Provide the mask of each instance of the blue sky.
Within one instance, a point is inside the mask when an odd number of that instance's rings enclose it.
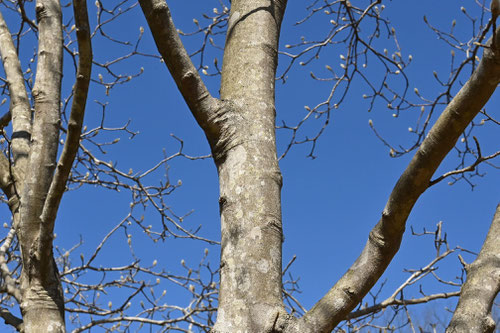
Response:
[[[285,265],[295,254],[297,258],[290,270],[294,277],[300,277],[301,294],[297,296],[306,308],[310,308],[345,271],[359,254],[367,239],[368,233],[377,221],[393,186],[413,154],[394,159],[389,156],[389,150],[375,136],[368,123],[369,118],[393,142],[407,145],[415,139],[407,128],[413,126],[418,112],[409,110],[396,119],[383,103],[377,103],[371,113],[367,112],[367,102],[361,96],[369,90],[359,81],[355,81],[344,103],[331,114],[331,122],[318,142],[314,159],[307,158],[310,146],[296,146],[280,163],[284,181],[282,196],[283,221],[285,237],[283,259]],[[108,126],[118,126],[131,119],[131,129],[141,132],[132,141],[123,135],[120,142],[112,147],[103,159],[117,161],[123,169],[146,170],[164,155],[177,152],[178,142],[169,135],[173,134],[185,141],[185,153],[192,155],[209,154],[208,144],[177,90],[165,66],[156,59],[136,56],[119,66],[124,73],[136,73],[143,66],[144,74],[129,83],[115,87],[107,98],[101,85],[92,84],[86,117],[89,127],[99,119],[100,107],[92,100],[97,99],[109,101],[107,120]],[[475,189],[462,181],[450,186],[443,182],[429,189],[418,201],[409,219],[402,246],[382,280],[388,279],[382,297],[390,295],[408,276],[402,269],[424,267],[434,256],[433,238],[411,237],[410,225],[417,231],[434,230],[436,223],[442,220],[451,246],[459,245],[473,251],[479,251],[499,199],[499,173],[490,167],[483,167],[484,178],[474,177]],[[433,70],[448,75],[451,47],[440,40],[423,22],[423,14],[436,26],[448,29],[453,19],[457,20],[456,32],[460,36],[470,36],[471,24],[465,18],[459,7],[464,6],[477,16],[478,11],[474,1],[386,1],[385,15],[396,29],[404,57],[412,55],[413,61],[407,69],[411,93],[415,87],[430,99],[441,92],[433,77]],[[67,193],[62,202],[56,228],[58,246],[67,249],[84,237],[85,244],[74,253],[75,261],[81,252],[96,246],[109,229],[127,214],[131,195],[89,187]],[[215,239],[219,238],[218,186],[216,169],[211,160],[191,161],[176,157],[170,164],[169,174],[172,184],[182,179],[182,186],[166,199],[168,203],[179,215],[194,211],[183,223],[192,228],[203,224],[201,235]],[[309,72],[313,70],[321,72],[326,64],[339,69],[341,46],[327,51],[310,67],[295,66],[286,84],[277,83],[276,101],[278,118],[292,121],[304,115],[304,106],[317,104],[330,90],[329,83],[318,83],[310,78]],[[146,263],[157,259],[160,267],[173,272],[182,272],[181,259],[195,265],[202,256],[205,246],[210,250],[210,261],[217,266],[219,247],[171,239],[155,244],[138,234],[133,236],[137,253]],[[292,26],[296,20],[304,16],[307,1],[289,1],[281,38],[281,45],[297,43],[302,35],[311,40],[321,35],[329,19],[325,14],[303,26]],[[202,22],[201,13],[211,11],[219,1],[170,0],[169,4],[177,27],[187,32],[194,30],[193,16]],[[155,52],[150,33],[140,11],[137,7],[109,28],[112,33],[134,39],[139,33],[140,25],[146,28],[140,50]],[[497,151],[500,136],[497,128],[490,126],[476,132],[485,155]],[[104,263],[128,262],[127,250],[116,241],[100,259]],[[114,55],[126,52],[126,47],[111,48],[101,40],[93,43],[97,60],[112,59]],[[454,256],[438,270],[446,279],[453,280],[460,272],[459,260]],[[186,303],[183,292],[172,290],[166,300],[171,303]],[[456,156],[449,156],[436,175],[452,169],[457,162]],[[496,93],[485,109],[492,114],[497,114],[498,97]],[[212,93],[218,95],[218,77],[211,77],[206,80]],[[159,228],[158,217],[153,212],[145,212],[147,223]],[[196,38],[184,38],[188,50],[195,50],[199,42]],[[320,120],[307,124],[303,135],[312,135]],[[286,134],[279,133],[278,146],[281,153],[287,142]],[[438,291],[436,284],[424,284],[426,292]],[[163,171],[151,176],[151,182],[163,179]],[[381,38],[380,47],[392,47],[391,42]],[[71,75],[66,75],[66,87],[72,86]],[[93,77],[104,72],[94,67]],[[92,21],[94,8],[93,2],[89,2]],[[465,259],[470,261],[473,257],[465,255]]]
[[[367,122],[370,118],[395,143],[410,144],[414,138],[407,128],[414,125],[416,114],[409,111],[395,120],[382,102],[369,114],[362,94],[368,91],[361,83],[354,85],[345,103],[332,113],[332,121],[319,141],[316,150],[316,159],[307,158],[310,147],[297,145],[280,164],[284,176],[283,199],[283,220],[285,236],[283,261],[285,265],[296,254],[297,258],[291,269],[293,276],[298,278],[302,293],[298,297],[306,308],[310,308],[345,271],[361,251],[370,230],[377,221],[393,186],[409,161],[411,155],[395,159],[390,157],[388,150],[374,135]],[[133,72],[144,66],[144,75],[114,90],[109,100],[110,122],[116,124],[131,118],[133,128],[141,132],[133,141],[124,140],[112,150],[110,158],[120,161],[123,168],[145,169],[162,156],[162,149],[174,153],[178,143],[170,137],[171,133],[185,140],[186,152],[193,155],[210,153],[203,134],[194,121],[163,64],[143,58],[135,58],[125,70]],[[497,187],[499,176],[493,168],[483,168],[488,177],[474,179],[478,186],[473,190],[463,181],[449,187],[445,182],[430,189],[421,197],[411,215],[401,249],[383,278],[387,283],[382,295],[388,295],[408,277],[402,269],[417,269],[426,265],[434,256],[433,238],[422,239],[411,236],[409,226],[418,231],[425,229],[434,230],[436,223],[442,220],[451,246],[459,245],[478,252],[486,233],[499,197]],[[468,22],[462,19],[459,6],[452,1],[422,2],[390,2],[386,4],[386,14],[397,31],[403,54],[414,59],[407,71],[411,81],[410,92],[415,87],[428,96],[434,97],[439,91],[432,74],[433,69],[446,75],[450,61],[450,47],[437,39],[434,33],[423,24],[423,14],[434,24],[447,29],[454,17],[458,22],[456,31],[461,35],[471,34]],[[180,214],[195,210],[185,221],[191,226],[203,225],[202,234],[217,239],[219,235],[218,186],[215,167],[210,160],[198,161],[173,160],[169,173],[174,182],[181,178],[183,184],[169,200],[174,210]],[[87,222],[100,226],[112,225],[126,214],[129,198],[125,195],[89,191],[67,193],[57,228],[61,236],[67,232],[75,237],[83,232],[79,227]],[[304,114],[304,105],[315,105],[330,89],[329,84],[320,84],[310,79],[309,68],[296,66],[285,85],[277,84],[277,105],[278,119],[297,119]],[[152,253],[168,271],[182,271],[180,259],[196,264],[207,245],[170,239],[151,250],[151,242],[144,242],[143,249],[146,262]],[[306,2],[289,2],[280,41],[282,46],[296,42],[304,35],[311,39],[324,33],[316,27],[322,23],[318,18],[303,28],[292,24],[304,15]],[[193,16],[204,22],[193,8],[210,11],[218,2],[169,1],[178,29],[188,32],[194,30]],[[499,136],[494,128],[477,134],[488,153],[493,153]],[[453,280],[460,272],[460,263],[454,256],[438,270],[448,279]],[[341,49],[337,48],[318,59],[317,69],[325,65],[338,66]],[[138,33],[138,26],[147,26],[137,10],[129,16],[132,24],[118,27]],[[213,95],[218,93],[218,78],[206,78]],[[154,50],[147,28],[142,46],[146,49]],[[455,165],[457,159],[449,158],[438,173],[447,171]],[[212,261],[216,265],[219,250],[217,246],[209,246]],[[195,37],[184,41],[189,51],[199,46]],[[181,293],[173,291],[169,302],[183,302]],[[278,135],[280,152],[285,148],[286,135]],[[486,108],[495,115],[496,96]],[[87,120],[98,109],[90,101]],[[424,284],[424,291],[438,291],[435,284]],[[102,87],[94,87],[94,93],[102,93]],[[83,197],[87,203],[83,209],[79,204]],[[155,214],[150,214],[151,224],[155,225]],[[104,231],[96,228],[94,233],[102,235]],[[316,124],[311,122],[309,130],[314,131]],[[82,219],[74,220],[75,210]],[[87,244],[98,242],[91,238]],[[110,55],[101,52],[101,58]]]

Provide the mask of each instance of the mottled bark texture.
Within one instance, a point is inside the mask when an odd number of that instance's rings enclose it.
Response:
[[[275,132],[275,108],[274,93],[279,34],[286,1],[257,0],[253,1],[233,1],[230,12],[223,63],[221,86],[221,100],[230,102],[231,106],[223,115],[226,121],[227,141],[223,147],[214,147],[214,159],[219,171],[222,243],[221,256],[221,276],[218,315],[214,331],[227,332],[247,331],[252,332],[270,332],[275,330],[278,317],[282,311],[281,257],[282,249],[281,190],[282,178],[277,159]]]
[[[484,57],[470,79],[444,111],[426,138],[395,186],[379,221],[370,234],[367,244],[358,259],[341,279],[303,318],[297,319],[287,316],[283,309],[281,290],[281,254],[282,230],[280,193],[282,180],[276,156],[274,87],[280,26],[287,1],[271,0],[232,0],[229,18],[221,79],[220,100],[211,97],[192,63],[178,36],[165,0],[139,0],[160,53],[192,112],[208,138],[219,174],[222,240],[221,253],[221,275],[218,316],[212,332],[329,332],[350,313],[381,276],[399,248],[407,219],[417,199],[429,186],[431,177],[463,131],[489,99],[500,80],[500,57],[489,49],[485,50]]]
[[[73,0],[79,50],[79,65],[66,141],[56,170],[57,153],[59,141],[63,44],[61,7],[58,0],[38,0],[35,7],[38,24],[38,34],[39,38],[35,86],[32,91],[34,103],[34,113],[33,117],[20,65],[10,33],[4,20],[0,15],[0,50],[10,93],[10,113],[13,127],[12,140],[13,164],[3,154],[0,159],[0,187],[9,199],[9,206],[13,215],[14,227],[4,245],[0,249],[0,269],[8,291],[20,304],[23,320],[10,315],[1,315],[12,325],[25,332],[65,332],[64,311],[64,298],[52,250],[53,231],[56,214],[79,143],[89,82],[92,57],[87,12],[85,0]],[[4,263],[5,247],[14,236],[15,230],[21,247],[22,266],[20,287],[12,281],[8,267]]]
[[[232,0],[224,57],[221,90],[221,100],[217,100],[210,96],[182,45],[172,21],[168,7],[164,0],[139,0],[160,52],[168,68],[196,119],[207,135],[219,173],[221,222],[222,233],[221,276],[218,316],[213,332],[272,332],[280,313],[284,313],[281,292],[281,255],[282,233],[280,195],[282,179],[277,160],[275,137],[275,114],[274,91],[279,34],[282,19],[287,1],[265,0]]]
[[[490,333],[495,331],[495,322],[491,316],[492,305],[496,297],[500,290],[500,203],[497,207],[488,235],[478,256],[472,264],[466,266],[467,279],[461,290],[459,301],[449,326],[446,331],[448,333]]]

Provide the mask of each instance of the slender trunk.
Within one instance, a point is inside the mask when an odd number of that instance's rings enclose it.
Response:
[[[448,333],[458,333],[462,332],[475,333],[490,333],[495,331],[495,322],[491,316],[491,311],[494,300],[500,290],[500,204],[498,204],[489,232],[481,250],[476,260],[471,264],[466,266],[467,274],[467,279],[461,290],[460,299],[449,326],[446,331]]]
[[[53,178],[54,169],[56,164],[59,137],[60,115],[60,99],[62,72],[62,18],[59,0],[38,0],[36,4],[36,11],[39,29],[39,45],[36,81],[33,91],[33,95],[35,103],[35,113],[32,132],[32,141],[23,189],[21,196],[20,222],[18,234],[20,241],[23,265],[21,280],[21,288],[22,298],[21,309],[23,316],[25,332],[65,332],[64,313],[64,299],[56,266],[51,249],[49,255],[40,253],[42,248],[51,248],[52,236],[52,229],[44,226],[41,216],[47,193]]]
[[[287,0],[233,0],[227,32],[221,87],[221,100],[217,100],[210,95],[192,63],[177,33],[168,6],[164,0],[139,0],[140,4],[152,33],[159,51],[192,113],[207,136],[219,174],[222,239],[221,256],[221,280],[217,321],[212,332],[270,332],[275,330],[280,314],[284,313],[281,292],[281,247],[282,239],[281,204],[280,194],[282,181],[276,154],[274,89],[280,27]]]
[[[218,116],[222,125],[221,135],[212,149],[219,174],[222,241],[221,254],[221,277],[218,314],[214,332],[262,332],[273,331],[277,318],[282,311],[282,283],[281,274],[282,238],[281,203],[280,195],[282,179],[277,159],[275,137],[275,114],[274,91],[279,33],[286,2],[263,0],[248,1],[234,0],[232,4],[226,40],[221,87],[221,98],[226,104]]]

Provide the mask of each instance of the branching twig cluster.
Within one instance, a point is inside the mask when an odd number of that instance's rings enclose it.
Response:
[[[460,257],[460,253],[476,254],[460,247],[450,248],[446,234],[443,230],[443,225],[440,221],[433,232],[424,229],[422,233],[418,233],[412,230],[412,235],[418,237],[432,237],[436,255],[431,261],[422,268],[404,270],[411,275],[387,297],[383,299],[382,293],[387,289],[387,280],[381,283],[378,289],[369,293],[368,297],[348,316],[348,320],[338,328],[337,332],[359,332],[369,328],[390,332],[397,332],[405,328],[413,332],[425,331],[427,327],[436,324],[431,322],[422,323],[421,316],[410,309],[411,305],[420,305],[429,306],[432,301],[451,298],[460,296],[460,288],[463,283],[464,269],[452,282],[440,276],[439,269],[440,265],[447,259]],[[437,293],[427,293],[425,289],[433,284],[438,285],[443,290],[451,290]]]
[[[368,111],[374,109],[376,100],[381,99],[385,101],[388,108],[394,110],[394,117],[398,116],[400,111],[408,108],[407,94],[409,83],[405,70],[412,60],[411,56],[404,56],[397,39],[396,31],[383,14],[385,7],[379,0],[354,3],[344,0],[336,1],[315,1],[309,6],[307,16],[295,24],[298,25],[307,25],[311,20],[329,22],[330,27],[325,35],[319,39],[309,39],[303,36],[298,43],[285,45],[286,51],[281,52],[281,61],[286,63],[278,79],[285,83],[289,73],[296,65],[312,67],[310,75],[313,80],[331,84],[331,88],[326,98],[312,107],[305,105],[306,115],[294,125],[290,125],[284,119],[278,128],[291,132],[291,138],[281,156],[282,159],[295,144],[311,144],[311,149],[308,156],[313,158],[317,141],[330,121],[332,110],[341,108],[352,85],[362,83],[371,91],[363,96],[369,103]],[[316,133],[303,137],[299,133],[309,119],[321,119],[321,125]],[[334,55],[340,57],[340,70],[333,64],[326,64],[324,69],[319,69],[318,63],[320,58]],[[379,40],[382,36],[387,37],[392,42],[381,47]],[[366,70],[369,65],[371,74]]]
[[[142,263],[135,253],[132,235],[141,232],[151,240],[152,244],[170,237],[199,240],[212,244],[218,243],[199,235],[199,227],[192,228],[183,221],[189,214],[180,215],[175,213],[168,203],[168,196],[181,186],[181,182],[170,182],[168,165],[175,159],[199,160],[210,156],[192,156],[184,152],[184,140],[173,136],[178,145],[177,151],[171,154],[164,153],[162,158],[144,171],[135,171],[127,167],[121,168],[117,163],[103,159],[124,138],[133,139],[137,134],[129,120],[122,126],[114,127],[108,126],[108,99],[115,87],[132,81],[143,72],[143,68],[131,73],[127,62],[136,56],[162,60],[160,56],[142,51],[143,28],[139,27],[135,41],[122,40],[112,25],[119,24],[137,7],[137,2],[125,0],[119,2],[99,0],[88,11],[97,13],[91,20],[90,38],[93,44],[106,43],[106,53],[94,48],[92,66],[94,70],[90,89],[92,96],[98,96],[95,104],[87,103],[87,108],[95,109],[102,114],[96,125],[91,125],[95,120],[88,122],[76,144],[76,158],[70,173],[66,190],[73,190],[91,185],[110,190],[130,193],[129,213],[106,233],[100,243],[91,252],[83,239],[69,250],[64,250],[55,245],[54,250],[63,286],[67,313],[76,333],[98,327],[107,331],[121,331],[153,326],[163,331],[174,330],[185,332],[196,330],[208,332],[213,323],[217,303],[218,269],[210,266],[207,249],[199,264],[191,267],[184,260],[181,264],[184,271],[177,274],[159,266],[156,260],[151,264]],[[0,246],[0,316],[8,324],[21,329],[22,321],[15,314],[22,299],[20,293],[21,261],[15,228],[6,222]],[[2,1],[2,14],[9,15],[9,21],[18,22],[18,27],[10,27],[18,53],[28,94],[32,94],[36,56],[30,43],[38,38],[38,28],[31,16],[34,11],[34,3],[29,0]],[[79,69],[79,60],[83,53],[80,45],[76,46],[76,34],[80,28],[73,18],[71,3],[63,4],[64,12],[70,19],[63,19],[65,57],[69,58],[65,74],[69,88],[73,85]],[[61,102],[61,146],[71,139],[73,126],[70,111],[78,95],[70,88]],[[116,241],[129,248],[129,264],[101,266],[101,257],[113,252]],[[2,148],[7,164],[12,163],[11,148],[12,142],[10,111],[6,111],[0,121],[2,130]],[[182,291],[191,297],[184,305],[173,304],[165,288]],[[7,79],[3,76],[0,80],[0,93],[5,96],[2,105],[10,98]],[[144,218],[151,210],[157,213],[157,225]],[[2,202],[14,205],[13,199],[2,198]],[[77,250],[85,248],[86,254],[77,255]],[[218,19],[223,23],[227,10]],[[32,55],[24,60],[25,53]]]
[[[413,84],[408,73],[408,67],[414,59],[412,55],[404,56],[397,38],[396,30],[384,15],[385,5],[373,0],[354,4],[347,0],[329,1],[321,1],[317,0],[307,7],[307,15],[295,24],[301,26],[314,19],[315,24],[329,22],[330,28],[323,38],[310,39],[302,36],[299,43],[285,45],[286,50],[281,53],[281,63],[286,62],[278,79],[285,83],[291,70],[297,65],[311,68],[310,75],[313,80],[332,85],[330,91],[324,100],[311,106],[305,105],[305,115],[294,124],[289,120],[283,119],[278,127],[289,132],[289,140],[281,156],[282,159],[294,145],[309,144],[311,148],[308,156],[313,158],[317,142],[332,118],[331,111],[342,107],[352,84],[361,85],[369,91],[362,96],[368,101],[367,111],[385,108],[391,112],[393,117],[398,118],[402,112],[416,114],[416,123],[407,130],[414,136],[410,145],[402,145],[399,137],[396,145],[379,131],[372,120],[368,122],[375,135],[389,150],[390,157],[399,157],[411,152],[418,148],[427,134],[435,114],[441,111],[451,100],[458,89],[477,66],[480,52],[485,45],[486,34],[491,31],[488,21],[488,10],[484,4],[477,1],[472,5],[473,9],[460,8],[465,22],[453,20],[450,29],[445,31],[435,26],[424,16],[424,22],[451,50],[451,62],[449,72],[442,74],[433,72],[437,85],[443,89],[432,97],[426,96],[416,87],[412,88],[414,95],[408,93]],[[458,159],[456,168],[434,181],[450,177],[449,185],[463,179],[473,187],[472,177],[484,175],[477,169],[480,164],[485,163],[498,169],[492,160],[499,155],[497,151],[490,152],[486,155],[480,155],[479,140],[471,140],[478,128],[498,124],[497,120],[483,109],[484,119],[472,122],[455,149]],[[340,56],[340,70],[332,64],[326,64],[323,70],[319,64],[322,58],[330,58]],[[457,33],[457,24],[471,26],[471,36]],[[310,127],[305,125],[315,120],[321,122],[312,133]],[[380,37],[387,37],[387,42],[382,42]],[[370,71],[365,70],[370,65]]]

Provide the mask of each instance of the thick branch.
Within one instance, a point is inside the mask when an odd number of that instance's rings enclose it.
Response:
[[[66,187],[66,183],[79,147],[80,138],[84,116],[91,72],[92,62],[92,50],[86,2],[85,0],[73,0],[76,30],[79,52],[79,62],[75,85],[66,141],[58,163],[57,168],[46,199],[42,214],[42,229],[41,234],[48,235],[52,233],[59,205]],[[42,247],[40,250],[42,257],[50,257],[52,241],[39,243]]]
[[[491,316],[491,311],[492,305],[500,289],[500,205],[499,203],[486,239],[480,252],[477,258],[472,264],[467,266],[467,279],[465,283],[462,287],[459,301],[453,317],[446,331],[448,333],[468,332],[473,333],[480,333],[493,332],[495,329],[495,322]]]
[[[212,97],[191,60],[181,41],[172,19],[170,10],[165,0],[140,0],[139,2],[148,23],[158,49],[166,65],[196,120],[210,140],[217,135],[218,129],[212,128],[211,121],[209,121],[211,112],[217,107],[217,99]]]
[[[489,49],[485,49],[483,58],[475,72],[447,107],[437,121],[393,189],[379,222],[371,231],[367,244],[359,257],[347,272],[317,304],[303,317],[302,322],[307,327],[313,327],[315,332],[330,332],[338,323],[346,318],[351,310],[356,306],[377,281],[385,270],[399,248],[407,219],[415,203],[421,194],[428,188],[431,177],[446,155],[452,149],[460,135],[489,99],[500,80],[500,56]]]
[[[41,216],[46,196],[53,177],[54,169],[56,164],[60,125],[60,117],[62,66],[63,55],[62,16],[59,0],[38,0],[36,4],[36,11],[39,30],[38,58],[36,73],[36,79],[33,91],[35,112],[32,130],[32,141],[23,189],[21,196],[20,223],[18,235],[21,247],[23,268],[21,278],[21,287],[23,300],[21,307],[26,332],[47,332],[51,326],[52,332],[61,333],[65,331],[64,314],[64,300],[56,266],[52,254],[44,257],[39,251],[40,243],[47,242],[49,245],[53,237],[50,228],[42,226]]]
[[[23,177],[28,157],[30,147],[31,131],[31,110],[20,62],[10,33],[2,15],[0,14],[0,52],[8,84],[10,96],[10,112],[1,118],[4,121],[12,119],[13,132],[12,135],[12,149],[17,177]]]
[[[277,159],[275,135],[275,79],[280,29],[287,1],[279,0],[232,0],[228,24],[221,82],[221,99],[232,107],[218,115],[223,134],[212,151],[219,175],[221,224],[221,262],[218,315],[212,332],[274,332],[279,325],[277,320],[285,313],[282,298],[282,241],[281,190],[282,178]]]
[[[40,31],[38,59],[35,85],[33,91],[35,103],[35,112],[33,128],[33,143],[30,151],[29,162],[26,172],[24,192],[21,201],[21,244],[23,248],[23,261],[25,265],[31,261],[28,257],[29,253],[39,249],[34,247],[35,238],[52,237],[51,233],[47,235],[39,235],[40,225],[40,218],[45,200],[53,175],[57,155],[60,120],[60,96],[62,72],[62,35],[61,12],[59,2],[55,0],[41,0],[37,2],[36,8]]]

